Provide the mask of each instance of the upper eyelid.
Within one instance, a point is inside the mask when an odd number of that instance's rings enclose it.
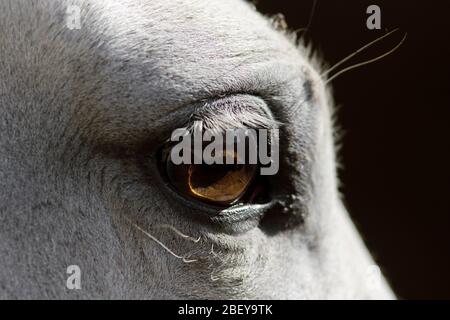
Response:
[[[246,94],[241,94],[220,98],[203,104],[195,109],[189,119],[187,126],[191,126],[194,121],[203,121],[206,129],[217,129],[221,131],[236,128],[277,128],[280,124],[274,117],[270,109],[262,98],[254,95]]]
[[[261,97],[254,95],[253,94],[240,94],[230,95],[220,97],[192,105],[178,111],[177,115],[172,115],[170,128],[166,128],[164,135],[165,139],[159,144],[163,145],[171,142],[170,137],[173,130],[180,128],[185,128],[192,131],[195,121],[203,121],[203,129],[208,130],[217,130],[224,133],[228,129],[244,128],[263,129],[261,128],[272,129],[279,128],[282,123],[275,119],[269,107]],[[229,108],[235,108],[234,113],[235,119],[228,114]],[[173,118],[177,118],[179,120],[174,124]]]
[[[261,85],[249,85],[246,90],[237,87],[233,90],[226,90],[215,93],[210,92],[200,97],[189,99],[182,99],[169,108],[165,106],[159,106],[162,114],[158,116],[143,116],[139,121],[130,122],[133,117],[125,117],[116,122],[124,125],[119,130],[111,125],[105,135],[106,143],[112,143],[126,146],[139,145],[149,146],[162,144],[174,129],[185,127],[196,117],[200,119],[213,119],[216,124],[230,124],[222,114],[212,113],[210,117],[206,117],[211,108],[220,104],[228,105],[232,103],[238,106],[241,115],[246,115],[246,118],[255,121],[248,121],[251,126],[259,128],[263,127],[279,128],[287,121],[286,117],[290,109],[296,109],[294,104],[298,104],[302,90],[297,90],[293,88],[302,85],[305,79],[305,72],[300,72],[292,68],[287,70],[283,69],[284,73],[276,72],[273,77],[269,67],[269,71],[256,73],[263,74],[264,78],[253,76],[253,82],[257,82]],[[285,82],[296,80],[288,86],[278,85]],[[264,79],[271,75],[272,84]],[[244,123],[234,123],[241,127],[245,127]],[[138,111],[146,114],[145,108]],[[273,82],[279,84],[274,87]],[[167,113],[167,109],[173,109]],[[290,95],[293,91],[296,94]],[[290,87],[286,91],[285,87]]]
[[[287,114],[290,109],[296,107],[289,105],[292,103],[282,103],[278,106],[278,102],[288,96],[298,101],[298,98],[302,98],[305,94],[300,88],[313,90],[307,90],[306,100],[310,99],[315,86],[315,71],[298,62],[276,60],[267,62],[251,71],[250,74],[243,72],[244,78],[240,77],[236,77],[235,81],[228,82],[222,82],[217,78],[216,90],[212,89],[204,90],[194,90],[191,96],[192,98],[177,104],[177,106],[167,113],[155,119],[155,121],[162,122],[171,121],[173,124],[173,118],[186,118],[216,101],[236,97],[252,97],[261,99],[268,105],[267,109],[270,116],[274,114],[271,109],[268,102],[273,100],[277,105],[277,110],[280,106]],[[244,70],[247,70],[247,66],[243,66]]]

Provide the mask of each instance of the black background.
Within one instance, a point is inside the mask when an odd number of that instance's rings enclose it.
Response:
[[[400,49],[384,59],[342,75],[332,82],[336,104],[339,106],[338,121],[344,132],[340,157],[344,168],[339,172],[346,204],[352,217],[399,298],[408,299],[450,299],[450,176],[448,167],[450,158],[449,127],[450,91],[450,9],[445,8],[445,1],[346,1],[318,0],[312,16],[313,1],[259,0],[255,4],[260,11],[267,14],[283,13],[290,29],[304,28],[310,22],[306,37],[330,64],[334,64],[352,52],[397,26],[401,30],[349,62],[347,66],[384,53],[397,44],[407,31],[407,39]],[[366,9],[371,4],[380,5],[382,30],[368,30],[366,26]]]

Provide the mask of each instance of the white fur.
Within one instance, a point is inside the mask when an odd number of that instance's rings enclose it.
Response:
[[[297,47],[289,37],[273,28],[269,21],[243,2],[236,0],[140,0],[58,0],[1,0],[0,6],[0,192],[0,298],[277,298],[326,299],[393,298],[383,278],[378,291],[368,284],[367,269],[373,262],[343,208],[337,193],[331,120],[331,104],[322,81],[302,47]],[[220,232],[191,218],[192,211],[165,193],[153,163],[156,150],[172,130],[186,122],[198,107],[225,96],[235,96],[236,103],[267,109],[273,118],[283,124],[281,173],[273,180],[277,196],[286,196],[285,210],[291,219],[286,227],[264,226],[240,223],[241,233]],[[65,286],[66,268],[73,263],[81,267],[81,290],[68,290]],[[81,6],[81,30],[71,30],[66,27],[66,7],[73,4]],[[174,257],[132,226],[130,219],[178,254],[197,260],[188,264]],[[195,244],[157,225],[166,224],[202,241]]]

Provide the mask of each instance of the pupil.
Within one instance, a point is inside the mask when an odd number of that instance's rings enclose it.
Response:
[[[223,202],[229,202],[235,200],[244,193],[253,174],[253,166],[235,164],[231,165],[191,165],[188,171],[189,187],[191,192],[195,195],[199,197],[214,201]]]

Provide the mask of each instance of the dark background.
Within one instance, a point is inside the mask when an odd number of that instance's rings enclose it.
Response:
[[[402,47],[393,54],[377,62],[342,75],[332,82],[336,104],[340,107],[338,114],[339,124],[344,130],[343,145],[340,155],[344,168],[340,172],[345,202],[356,224],[399,298],[408,299],[450,299],[450,176],[448,166],[450,162],[449,124],[450,108],[450,25],[449,12],[444,1],[348,1],[318,0],[311,20],[313,1],[260,0],[255,3],[260,11],[267,14],[283,13],[290,29],[306,27],[310,21],[306,37],[330,64],[334,64],[352,52],[390,30],[399,27],[400,31],[349,62],[347,66],[381,54],[395,46],[407,31],[408,37]],[[366,8],[372,4],[380,5],[382,30],[367,30],[366,25]]]

